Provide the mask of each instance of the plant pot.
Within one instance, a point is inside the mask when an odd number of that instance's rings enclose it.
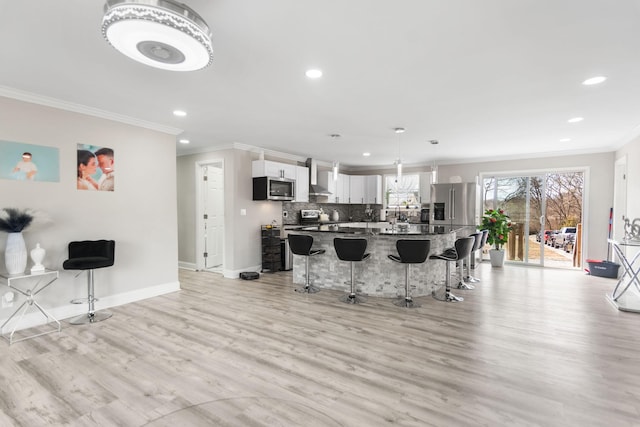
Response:
[[[490,260],[492,268],[493,267],[503,267],[505,258],[505,251],[501,249],[500,250],[496,249],[490,249],[489,252]]]
[[[8,232],[5,250],[5,265],[8,274],[12,275],[23,274],[25,270],[27,262],[27,251],[25,242],[21,232],[14,232],[9,234]]]

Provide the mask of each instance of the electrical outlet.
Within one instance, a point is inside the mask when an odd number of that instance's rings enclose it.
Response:
[[[13,307],[14,297],[14,293],[10,291],[5,293],[2,297],[2,308],[4,308]]]

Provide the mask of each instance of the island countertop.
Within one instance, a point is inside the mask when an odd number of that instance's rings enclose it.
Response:
[[[346,223],[324,224],[313,226],[294,226],[285,228],[290,232],[309,232],[332,233],[366,235],[421,235],[426,236],[447,234],[451,232],[447,227],[439,225],[434,225],[415,223],[403,223],[375,222],[348,222]],[[452,232],[459,232],[463,229],[469,227],[461,226],[459,228]]]
[[[325,249],[325,254],[312,257],[309,268],[311,284],[320,288],[349,291],[350,263],[341,261],[337,258],[332,240],[337,237],[365,238],[368,243],[366,252],[370,253],[369,259],[354,264],[358,292],[371,296],[392,297],[402,295],[404,288],[405,265],[390,261],[388,254],[397,254],[395,244],[398,239],[430,239],[430,254],[442,253],[446,248],[453,247],[457,232],[435,232],[428,227],[421,227],[399,232],[389,232],[382,228],[353,226],[354,222],[336,227],[325,225],[288,229],[288,234],[295,233],[311,235],[314,239],[313,249]],[[414,296],[430,295],[433,290],[445,281],[445,262],[437,260],[427,259],[425,263],[413,265],[410,272],[410,280]],[[305,284],[305,257],[293,255],[293,282],[297,284]]]

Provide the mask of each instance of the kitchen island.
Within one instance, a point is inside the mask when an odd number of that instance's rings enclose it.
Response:
[[[367,238],[367,252],[371,254],[370,258],[354,265],[357,292],[365,295],[392,298],[404,296],[405,266],[389,259],[388,254],[397,254],[395,244],[398,239],[430,239],[430,254],[440,254],[447,248],[453,247],[456,237],[469,235],[474,230],[464,226],[449,233],[440,227],[418,224],[392,224],[386,223],[349,223],[290,228],[289,233],[308,234],[314,237],[313,249],[325,249],[325,254],[312,257],[310,261],[310,283],[319,288],[350,291],[350,263],[342,261],[337,258],[333,243],[335,237]],[[421,296],[430,295],[433,290],[444,283],[446,270],[445,261],[427,259],[425,263],[412,265],[409,278],[412,296]],[[305,284],[305,259],[301,256],[293,256],[293,280],[295,284]]]

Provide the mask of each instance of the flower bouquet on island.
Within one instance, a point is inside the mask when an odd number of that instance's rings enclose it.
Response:
[[[490,252],[493,266],[502,266],[504,259],[504,254],[503,245],[507,243],[509,233],[513,228],[513,224],[508,216],[503,209],[488,209],[483,213],[482,222],[477,228],[480,230],[488,230],[487,242],[494,247]]]

